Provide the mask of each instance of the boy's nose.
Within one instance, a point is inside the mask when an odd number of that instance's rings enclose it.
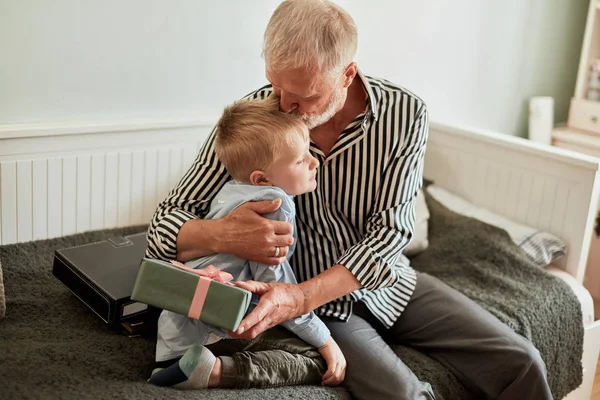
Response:
[[[315,169],[319,166],[319,162],[316,158],[311,156],[311,169]]]

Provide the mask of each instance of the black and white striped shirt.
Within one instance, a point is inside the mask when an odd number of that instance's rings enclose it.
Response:
[[[411,239],[414,228],[416,196],[422,185],[423,164],[428,132],[428,114],[424,102],[412,93],[388,81],[364,76],[359,72],[358,76],[368,95],[366,111],[356,117],[342,133],[327,156],[311,141],[310,151],[320,162],[317,187],[314,192],[296,196],[297,218],[297,247],[292,259],[292,266],[300,282],[314,277],[333,265],[340,264],[349,269],[362,285],[361,289],[324,305],[315,310],[318,315],[336,317],[346,321],[352,313],[352,301],[362,300],[376,317],[386,326],[390,327],[403,311],[413,292],[416,282],[416,275],[401,252]],[[206,216],[211,201],[224,184],[231,179],[214,153],[214,131],[204,144],[192,166],[178,184],[158,206],[148,231],[149,242],[147,257],[173,260],[176,256],[176,238],[180,228],[187,220]],[[273,92],[270,84],[250,94],[246,98],[265,98]]]

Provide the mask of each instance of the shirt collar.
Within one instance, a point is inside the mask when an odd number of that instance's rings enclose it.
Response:
[[[371,85],[363,74],[359,68],[357,71],[357,75],[361,81],[362,84],[367,94],[368,116],[372,117],[377,122],[378,114],[378,109],[377,100],[373,92]]]

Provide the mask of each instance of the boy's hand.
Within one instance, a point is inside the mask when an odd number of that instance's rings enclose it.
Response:
[[[327,364],[328,368],[322,378],[322,385],[334,386],[339,385],[345,379],[346,366],[347,366],[345,358],[341,350],[331,336],[324,345],[320,348],[318,350],[325,360]]]

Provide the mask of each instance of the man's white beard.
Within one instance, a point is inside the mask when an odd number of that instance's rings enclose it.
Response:
[[[331,101],[328,107],[322,114],[314,115],[306,115],[298,114],[308,127],[309,130],[324,124],[330,120],[337,112],[342,105],[344,100],[341,94],[341,90],[336,90],[333,94]]]

